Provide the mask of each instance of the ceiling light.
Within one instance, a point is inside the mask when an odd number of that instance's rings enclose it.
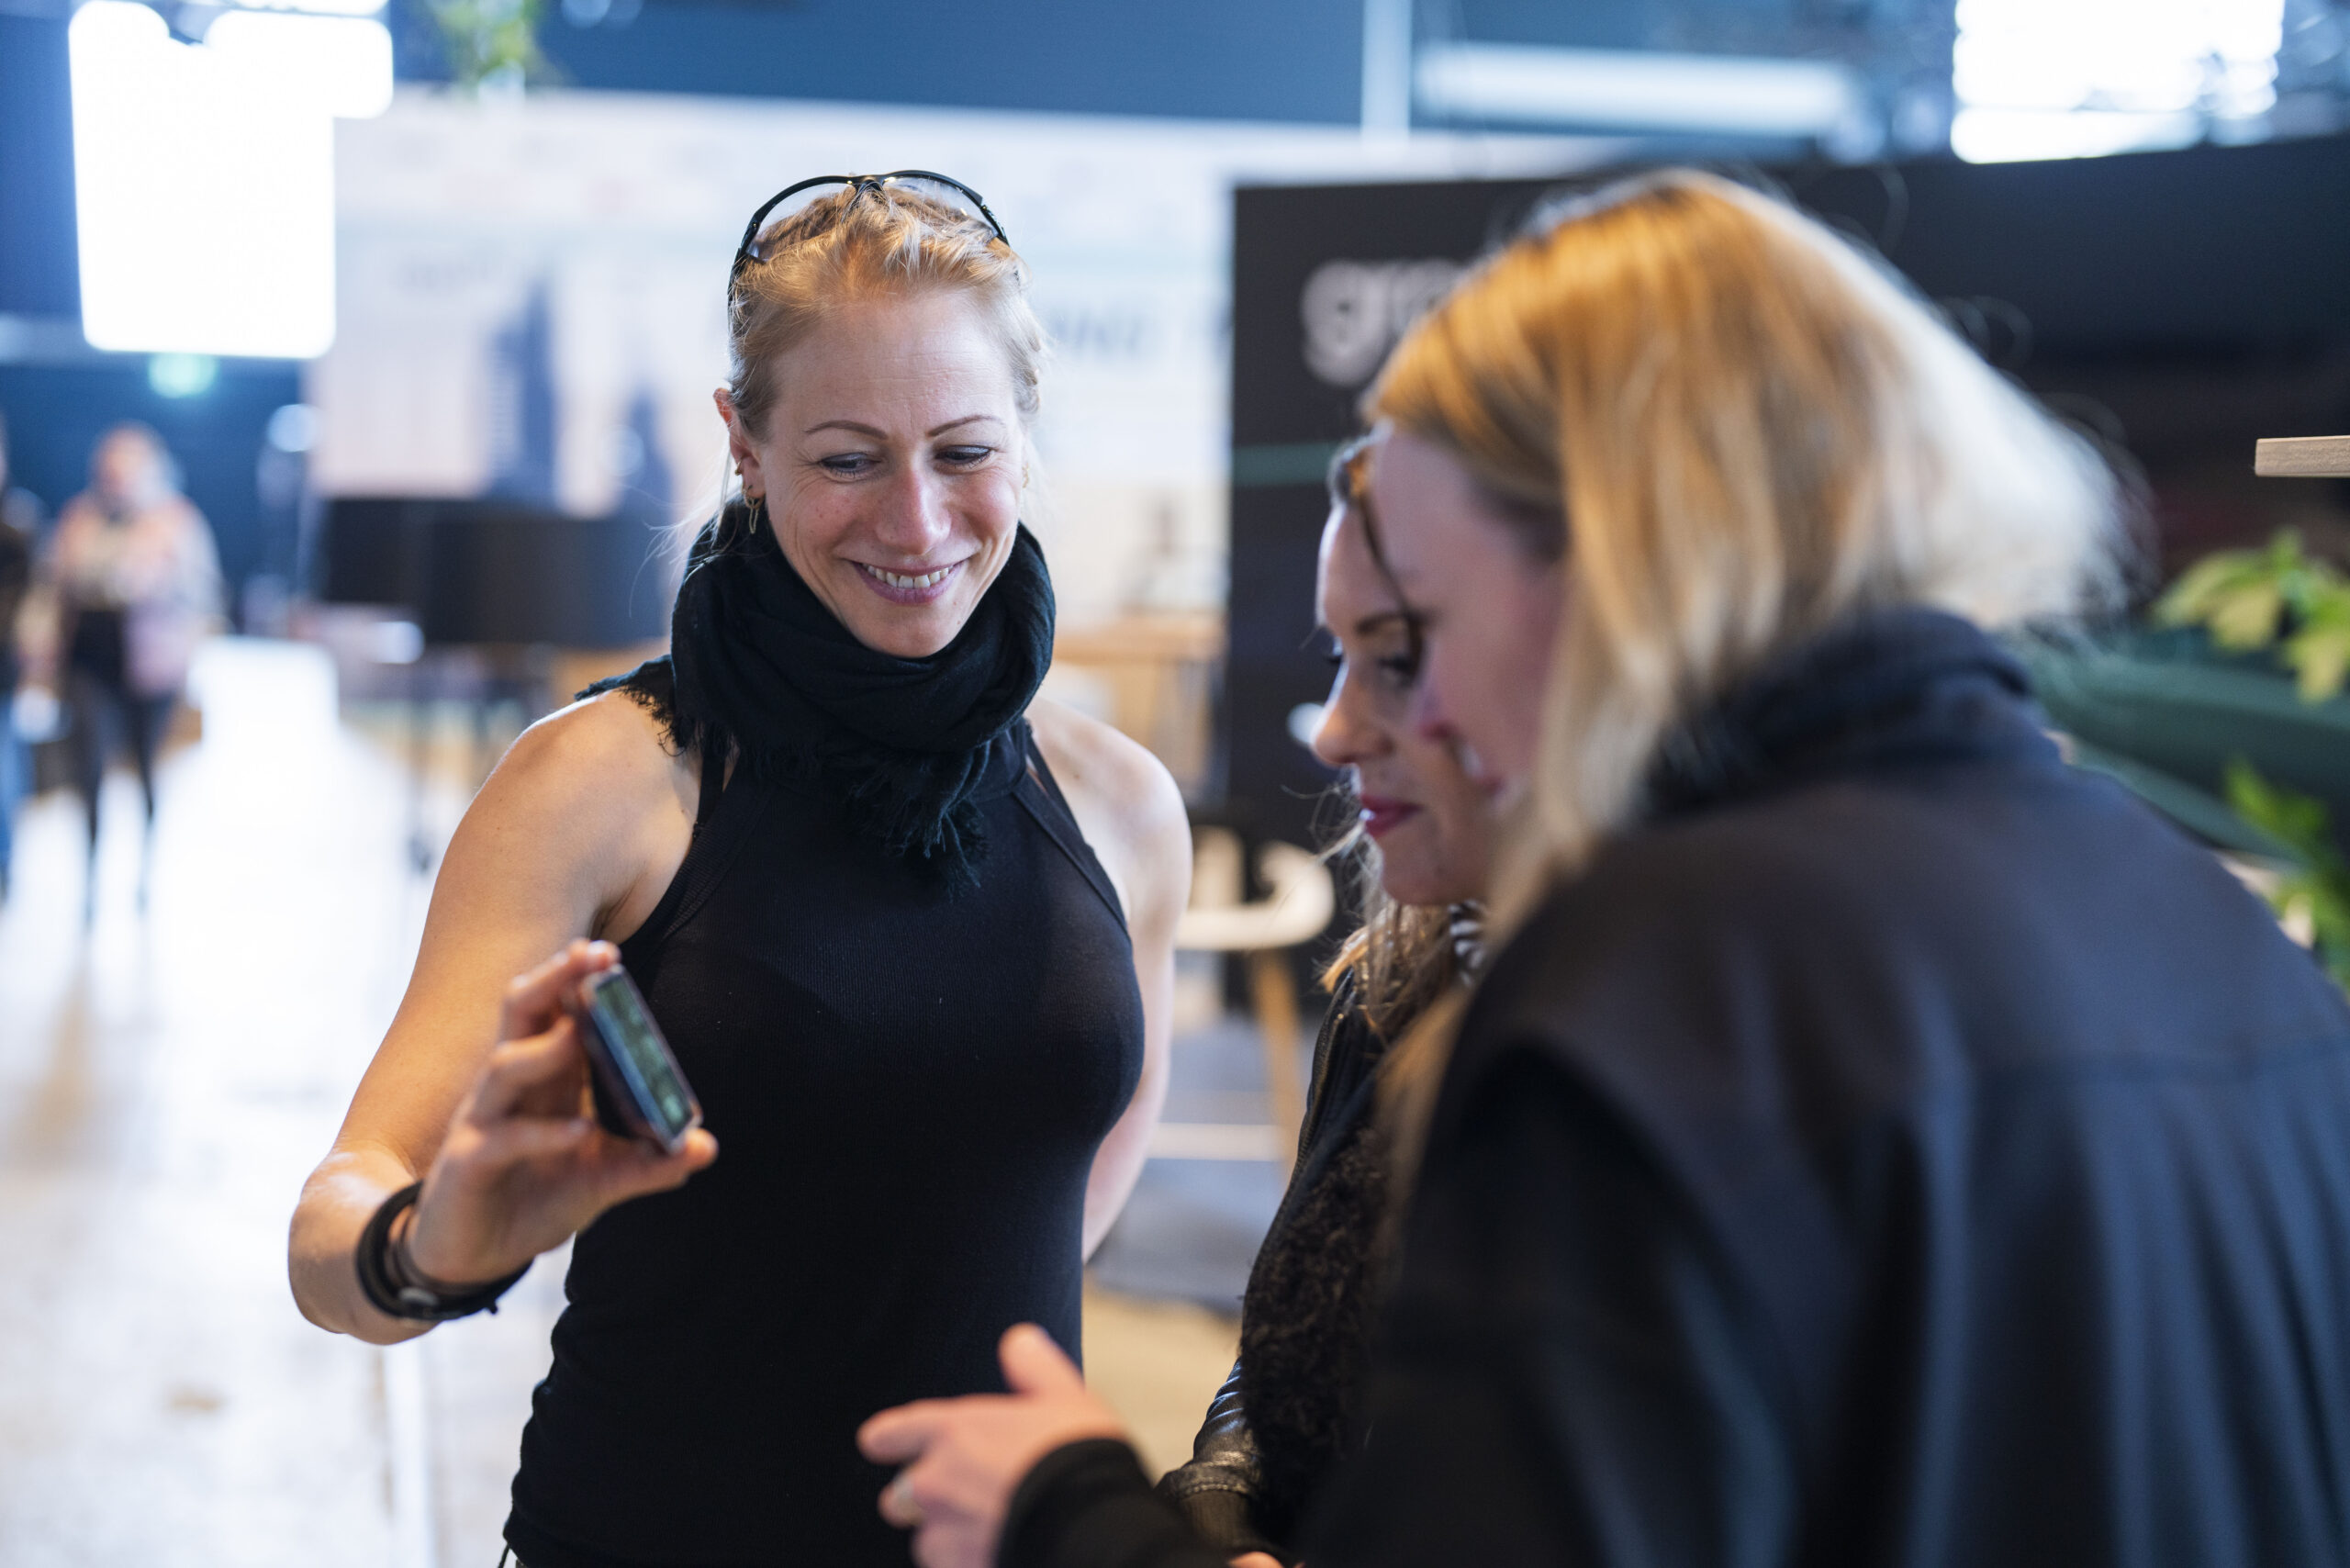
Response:
[[[1418,102],[1436,115],[1474,120],[1785,138],[1832,136],[1865,109],[1860,88],[1850,70],[1831,62],[1454,43],[1424,48],[1414,72]]]
[[[175,40],[156,10],[123,0],[89,0],[68,25],[84,337],[96,348],[126,352],[308,359],[325,351],[334,334],[333,118],[379,115],[392,98],[389,33],[375,20],[237,9],[216,18],[201,45]]]

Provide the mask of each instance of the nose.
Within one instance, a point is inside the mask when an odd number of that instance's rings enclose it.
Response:
[[[1336,678],[1313,738],[1311,748],[1317,758],[1330,767],[1338,768],[1360,763],[1382,753],[1388,747],[1389,738],[1366,711],[1367,704],[1358,685],[1348,679],[1343,667]]]
[[[922,465],[908,465],[877,493],[878,513],[872,521],[870,536],[878,546],[894,555],[899,565],[922,565],[952,532],[953,521],[944,484]]]

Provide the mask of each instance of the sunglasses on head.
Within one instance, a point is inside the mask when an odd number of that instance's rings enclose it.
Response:
[[[730,271],[728,296],[731,303],[743,271],[755,262],[767,260],[769,252],[762,248],[762,237],[783,232],[794,213],[830,194],[833,187],[848,186],[854,193],[851,202],[869,195],[886,197],[891,191],[904,189],[984,221],[1001,242],[1010,244],[1004,230],[978,191],[948,176],[924,170],[901,170],[879,174],[815,176],[797,183],[776,194],[755,210],[746,227]]]

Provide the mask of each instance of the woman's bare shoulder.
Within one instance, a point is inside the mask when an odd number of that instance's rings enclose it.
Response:
[[[1180,790],[1166,767],[1151,752],[1113,727],[1054,701],[1040,700],[1031,705],[1028,715],[1039,746],[1098,855],[1123,859],[1140,902],[1146,888],[1157,902],[1159,889],[1170,889],[1178,910],[1190,871],[1190,842],[1187,813]]]
[[[1058,702],[1040,699],[1032,704],[1027,714],[1039,745],[1065,792],[1084,793],[1133,808],[1141,822],[1162,823],[1170,813],[1179,823],[1182,818],[1181,796],[1169,772],[1150,751],[1113,727]]]
[[[672,752],[664,728],[653,714],[624,692],[609,691],[570,704],[527,728],[499,761],[467,815],[469,824],[558,841],[595,858],[604,850],[632,855],[642,830],[666,823],[680,813],[690,829],[698,778],[692,760]]]

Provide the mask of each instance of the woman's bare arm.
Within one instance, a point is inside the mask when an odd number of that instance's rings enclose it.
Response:
[[[360,1232],[386,1195],[426,1174],[462,1109],[479,1126],[518,1117],[545,1120],[544,1088],[532,1103],[521,1086],[564,1071],[560,1039],[531,1052],[498,1041],[548,1038],[544,998],[509,995],[515,980],[580,937],[625,935],[645,918],[681,862],[692,829],[694,773],[664,752],[652,720],[626,698],[609,694],[542,721],[515,743],[467,812],[443,859],[411,982],[330,1153],[307,1183],[293,1219],[289,1265],[297,1303],[319,1326],[385,1343],[415,1336],[424,1326],[378,1315],[359,1293],[352,1259]],[[453,1282],[496,1276],[433,1268],[427,1256],[431,1219],[420,1207],[409,1240],[420,1267]],[[472,1115],[495,1049],[512,1058],[500,1070],[509,1081]],[[442,1267],[463,1271],[465,1249],[442,1246]]]
[[[1090,1258],[1125,1204],[1140,1174],[1167,1091],[1171,1037],[1176,925],[1190,896],[1191,848],[1187,816],[1180,792],[1163,765],[1145,748],[1112,728],[1052,702],[1039,701],[1029,711],[1037,740],[1087,839],[1124,902],[1145,1018],[1145,1054],[1141,1078],[1126,1109],[1098,1149],[1088,1184],[1083,1231],[1085,1254]]]

